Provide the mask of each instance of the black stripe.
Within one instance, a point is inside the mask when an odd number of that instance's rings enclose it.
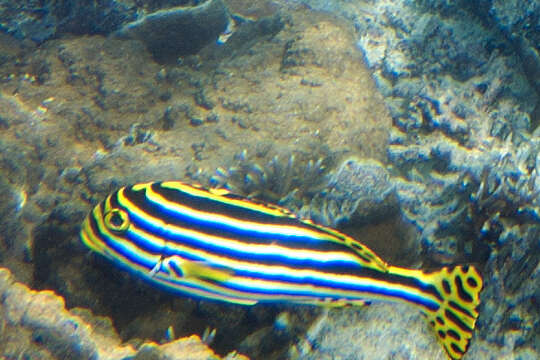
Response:
[[[127,188],[123,193],[129,200],[143,212],[179,227],[190,229],[206,234],[232,240],[244,241],[251,244],[268,244],[273,243],[291,249],[298,249],[315,250],[320,252],[327,251],[335,251],[351,253],[367,262],[371,262],[369,258],[361,256],[355,251],[344,244],[338,243],[332,241],[316,240],[309,238],[297,238],[275,236],[262,238],[257,234],[245,235],[199,225],[184,221],[175,216],[168,215],[147,199],[144,191],[135,191],[131,188]],[[251,255],[249,259],[243,254],[226,253],[223,249],[214,249],[199,245],[199,249],[221,256],[227,255],[228,258],[238,261],[255,264],[276,265],[288,265],[296,269],[322,271],[333,274],[344,274],[371,278],[395,284],[400,284],[419,289],[424,293],[429,294],[442,301],[439,291],[432,285],[424,283],[415,278],[386,273],[361,266],[361,264],[346,264],[335,262],[323,262],[312,260],[300,260],[296,261],[282,256],[264,255],[257,256]],[[243,208],[241,212],[258,213],[250,218],[271,219],[277,224],[300,226],[321,233],[331,238],[335,236],[313,226],[301,222],[297,219],[278,217]],[[153,183],[152,188],[171,201],[187,201],[196,202],[197,197],[188,196],[184,197],[183,192],[173,189],[165,189]],[[207,205],[216,214],[216,210],[222,202],[204,199]],[[238,206],[228,204],[221,211],[227,211]],[[192,205],[183,202],[183,206]],[[203,211],[203,207],[199,207],[198,210]],[[217,204],[211,207],[210,203]],[[232,216],[228,212],[226,216]],[[286,220],[282,223],[277,221]]]
[[[367,255],[371,255],[370,253],[366,253],[364,252],[364,247],[356,243],[351,243],[351,247],[358,250],[358,251],[354,253],[363,260],[368,263],[370,263],[373,261]],[[364,253],[366,254],[365,256]]]
[[[368,268],[362,267],[360,263],[351,263],[347,264],[336,262],[322,262],[314,260],[300,260],[296,261],[282,256],[269,255],[251,256],[248,260],[244,253],[224,253],[224,249],[214,249],[201,246],[195,248],[221,256],[225,255],[234,260],[248,263],[274,265],[283,265],[298,269],[321,271],[331,274],[345,274],[379,280],[390,283],[404,285],[421,290],[424,294],[429,294],[442,301],[442,297],[434,286],[425,283],[415,278],[386,273]],[[126,188],[124,195],[143,212],[180,227],[189,228],[204,233],[216,236],[253,243],[265,244],[276,241],[289,248],[313,249],[319,251],[331,251],[352,252],[355,256],[359,256],[354,250],[343,244],[330,241],[314,241],[309,239],[302,241],[286,241],[281,237],[266,239],[261,239],[257,236],[240,236],[232,232],[218,231],[209,227],[185,222],[176,217],[165,214],[163,210],[158,208],[146,198],[144,191],[135,191],[131,188]],[[323,231],[294,219],[276,217],[253,210],[241,209],[253,213],[257,213],[259,218],[273,218],[275,222],[280,219],[295,226],[309,227],[313,231]],[[111,194],[111,206],[122,208],[129,212],[130,209],[120,205],[118,201],[118,192]],[[238,207],[229,204],[221,210]],[[204,199],[207,203],[222,204],[218,201],[210,201]],[[178,190],[170,189],[175,194],[181,194]],[[336,236],[324,232],[324,234],[331,238]],[[167,257],[173,254],[162,254]],[[179,201],[180,197],[173,200]],[[190,202],[194,202],[193,197]]]
[[[243,207],[239,205],[217,200],[200,197],[179,190],[161,186],[161,183],[153,183],[151,186],[152,190],[170,202],[181,204],[195,210],[205,212],[210,214],[223,215],[238,220],[270,225],[276,225],[291,226],[302,229],[321,233],[329,237],[335,238],[336,235],[330,233],[323,228],[302,221],[296,217],[286,215],[289,210],[283,209],[284,215],[274,215],[253,209]],[[231,193],[222,197],[264,206],[268,206],[261,202],[257,202]],[[199,191],[208,191],[204,189],[196,189]],[[275,206],[271,209],[279,209],[279,207]],[[339,236],[340,239],[343,240],[343,236]]]
[[[352,259],[349,261],[321,261],[313,259],[296,259],[286,257],[286,254],[248,254],[219,246],[209,243],[204,243],[194,238],[188,237],[174,236],[169,233],[165,239],[171,244],[167,248],[163,249],[163,256],[168,256],[177,255],[185,258],[189,258],[193,257],[192,253],[197,250],[220,257],[224,257],[234,261],[252,264],[257,264],[273,266],[285,265],[295,269],[301,269],[321,271],[337,274],[357,274],[360,265]],[[158,231],[161,229],[151,228],[149,224],[132,215],[130,218],[133,228],[139,228],[152,234],[159,237],[164,238],[164,234]],[[239,241],[243,240],[250,244],[255,243],[252,237],[242,239],[234,234],[226,234],[231,236],[225,237],[225,233],[218,234],[209,232],[206,227],[195,227],[191,226],[192,230],[196,230],[204,234],[211,234],[220,238]],[[134,242],[136,246],[148,252],[155,253],[155,248],[150,248],[135,237],[135,233],[129,233],[130,241]],[[338,251],[349,254],[352,250],[344,245],[340,245]],[[181,252],[174,249],[174,243],[180,244],[187,249]],[[167,218],[161,215],[161,221]]]
[[[143,263],[137,253],[128,252],[128,253],[118,250],[116,245],[116,241],[110,238],[105,234],[100,231],[97,222],[97,220],[93,212],[88,218],[90,220],[88,221],[89,227],[92,232],[94,236],[104,243],[107,247],[116,253],[116,257],[120,256],[125,259],[121,260],[121,264],[126,261],[132,262],[142,266],[148,266]],[[101,213],[104,215],[104,212],[106,200],[99,204]],[[133,244],[136,246],[142,251],[149,253],[151,253],[151,251],[142,247],[137,244]],[[111,200],[111,204],[113,204],[116,197],[112,195]],[[120,234],[116,236],[126,238]],[[124,266],[128,266],[125,263]]]
[[[445,279],[442,280],[442,285],[444,290],[446,294],[450,294],[451,292],[451,290],[449,282]]]
[[[467,280],[467,282],[469,286],[474,288],[478,286],[478,284],[476,280],[474,278],[470,277]]]
[[[460,276],[456,276],[454,281],[457,288],[459,298],[467,302],[472,302],[473,300],[472,296],[468,293],[465,290]]]
[[[267,224],[290,225],[298,226],[299,223],[296,218],[280,216],[275,216],[251,209],[241,207],[237,205],[193,195],[180,190],[161,186],[161,183],[153,183],[151,187],[153,191],[162,196],[169,201],[184,205],[196,210],[211,213],[224,214],[230,217],[242,220]],[[235,196],[228,196],[231,198],[249,202],[247,199]],[[200,191],[207,191],[203,189],[196,189]]]
[[[349,275],[383,281],[387,283],[405,285],[410,287],[419,289],[424,293],[431,294],[440,300],[440,296],[435,287],[423,283],[415,278],[387,273],[353,264],[343,264],[310,260],[301,261],[303,260],[294,261],[294,259],[285,259],[279,256],[264,255],[260,258],[253,256],[249,258],[242,256],[233,257],[227,256],[231,260],[238,261],[250,264],[260,264],[282,266],[289,266],[294,269],[302,270],[321,271],[331,274],[342,275]],[[107,236],[101,235],[94,220],[91,216],[91,227],[93,232],[99,235],[102,240],[107,246],[111,246],[110,241]],[[186,258],[186,254],[182,254],[170,251],[163,253],[164,257],[176,255]],[[219,256],[224,256],[223,251],[210,251],[206,248],[198,248],[207,252],[211,252]],[[144,247],[139,243],[133,243],[143,251],[150,252],[154,252]],[[111,200],[111,206],[118,206],[114,196]],[[307,278],[298,282],[310,282]],[[132,257],[131,261],[136,260]]]
[[[436,287],[430,284],[422,282],[418,279],[413,277],[409,277],[376,271],[379,275],[375,274],[369,275],[374,278],[379,278],[390,283],[401,284],[414,288],[421,290],[424,293],[430,294],[440,301],[444,300],[443,299]]]
[[[434,285],[424,283],[416,278],[403,276],[377,270],[363,266],[359,263],[344,263],[340,261],[322,261],[311,259],[296,259],[288,258],[283,255],[278,255],[260,254],[262,255],[251,254],[247,257],[245,253],[240,253],[221,248],[212,247],[210,243],[209,245],[199,243],[195,245],[186,243],[191,239],[187,239],[182,245],[192,249],[197,249],[219,257],[225,257],[231,260],[255,265],[282,266],[287,266],[297,270],[307,270],[323,272],[330,274],[341,275],[349,275],[368,278],[394,284],[405,285],[409,287],[419,289],[424,293],[430,294],[442,302],[442,297]],[[178,255],[185,258],[185,254],[181,254],[173,250],[169,251],[165,250],[164,256]],[[342,246],[340,250],[344,252],[352,252],[354,256],[359,255],[347,246]]]
[[[451,345],[452,350],[457,353],[461,355],[465,354],[466,348],[465,351],[458,347],[458,345],[452,342]]]
[[[454,339],[459,341],[461,338],[461,337],[455,330],[451,329],[450,328],[447,332],[447,336],[448,335]]]
[[[100,240],[105,242],[103,238],[103,234],[100,231],[97,225],[97,222],[93,210],[88,217],[88,225],[93,236],[100,239]],[[104,207],[105,201],[103,201],[98,205],[100,208],[100,212],[103,213],[103,209]]]
[[[333,241],[328,241],[316,239],[310,237],[286,236],[275,234],[264,234],[231,227],[226,227],[221,224],[201,221],[197,223],[192,219],[186,217],[182,217],[181,214],[168,214],[156,204],[147,198],[144,191],[134,191],[131,187],[124,190],[124,195],[136,206],[143,212],[150,216],[158,218],[169,224],[179,227],[200,232],[212,236],[221,237],[225,239],[242,241],[253,244],[275,244],[292,249],[301,249],[323,251],[340,251],[349,252],[350,250],[346,245]],[[289,225],[317,232],[330,239],[336,237],[313,226],[303,223],[296,218],[276,217],[252,210],[244,209],[245,212],[256,213],[252,218],[267,219],[271,219],[271,221],[261,221],[260,223],[266,224],[273,223],[271,224]],[[213,211],[209,212],[215,214],[220,214],[232,217],[230,213],[218,213],[219,201],[212,201],[215,205]],[[183,205],[195,209],[191,203],[180,203]],[[167,189],[178,194],[182,193],[173,189]],[[236,206],[229,205],[230,209]],[[238,220],[246,220],[239,217]],[[192,203],[195,201],[191,198]]]
[[[473,329],[470,328],[457,317],[453,312],[448,309],[445,309],[445,316],[449,319],[455,324],[463,331],[471,333]]]
[[[450,299],[449,304],[448,302],[449,306],[471,317],[472,318],[474,318],[474,316],[466,309],[462,307],[462,306],[451,300]]]
[[[120,205],[118,198],[119,192],[121,189],[114,191],[110,196],[110,200],[111,208],[113,209],[117,209],[119,208],[124,210],[129,213],[129,209],[127,209],[123,206]],[[102,208],[103,211],[104,207],[104,205]],[[102,214],[105,215],[105,213]],[[105,203],[106,199],[104,202]]]

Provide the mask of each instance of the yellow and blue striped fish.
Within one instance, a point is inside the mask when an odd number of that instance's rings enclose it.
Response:
[[[400,301],[416,305],[426,316],[440,342],[451,359],[461,359],[467,350],[478,315],[479,295],[483,285],[481,274],[472,266],[444,267],[435,271],[414,270],[389,265],[363,244],[335,230],[300,219],[284,208],[261,203],[231,194],[222,189],[208,190],[176,181],[139,184],[121,188],[110,195],[93,209],[82,225],[81,239],[88,247],[138,276],[171,291],[204,298],[246,305],[279,301],[329,306],[360,305],[373,300]]]

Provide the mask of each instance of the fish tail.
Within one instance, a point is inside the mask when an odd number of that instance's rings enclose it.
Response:
[[[480,293],[483,287],[482,276],[474,266],[463,265],[465,266],[449,266],[430,273],[423,274],[428,283],[435,287],[441,296],[440,305],[437,310],[423,309],[423,310],[439,341],[451,359],[457,360],[462,358],[468,348],[479,313],[477,309],[480,303]]]

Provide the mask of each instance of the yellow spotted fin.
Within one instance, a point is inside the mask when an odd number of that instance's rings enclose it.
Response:
[[[433,294],[437,294],[438,309],[422,308],[422,312],[426,315],[429,324],[433,327],[436,336],[450,358],[456,360],[461,359],[467,350],[474,331],[476,321],[479,314],[477,309],[480,303],[480,293],[483,287],[483,280],[477,269],[472,266],[466,265],[462,266],[447,266],[432,272],[419,270],[412,270],[395,267],[389,267],[390,273],[408,277],[413,275],[424,284],[432,285]]]

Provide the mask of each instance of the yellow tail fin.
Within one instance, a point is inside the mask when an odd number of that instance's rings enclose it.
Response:
[[[483,286],[483,281],[481,276],[477,269],[472,266],[457,266],[453,267],[445,267],[436,272],[425,274],[431,284],[436,287],[443,299],[438,310],[434,311],[424,311],[427,316],[429,322],[433,327],[440,342],[451,359],[457,360],[462,358],[468,348],[469,344],[478,316],[477,308],[480,302],[479,295]]]

